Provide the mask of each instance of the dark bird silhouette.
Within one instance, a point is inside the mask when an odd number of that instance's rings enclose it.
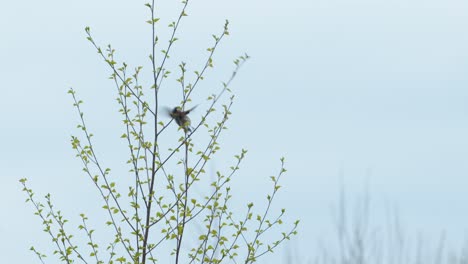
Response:
[[[169,113],[169,114],[182,129],[186,132],[191,132],[192,130],[191,125],[191,121],[188,115],[190,112],[196,108],[196,106],[184,111],[181,107],[177,106],[172,109]]]

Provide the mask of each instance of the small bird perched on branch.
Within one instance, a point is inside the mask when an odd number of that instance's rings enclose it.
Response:
[[[185,132],[190,132],[192,131],[190,118],[188,116],[189,113],[196,108],[196,106],[191,108],[191,109],[183,111],[182,107],[177,106],[172,109],[169,113],[169,114],[181,128],[183,128]]]

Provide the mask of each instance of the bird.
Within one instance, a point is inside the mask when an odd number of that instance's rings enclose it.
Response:
[[[190,109],[184,111],[179,105],[171,110],[170,110],[169,114],[175,121],[179,127],[183,128],[185,132],[192,132],[191,124],[191,120],[188,116],[189,113],[197,107],[195,106]]]

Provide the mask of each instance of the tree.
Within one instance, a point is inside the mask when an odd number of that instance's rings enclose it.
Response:
[[[102,199],[104,209],[108,215],[105,225],[113,229],[114,237],[105,245],[96,243],[92,236],[102,228],[93,229],[87,225],[88,216],[82,213],[79,228],[87,240],[87,245],[78,245],[67,225],[68,220],[59,211],[55,210],[49,194],[45,196],[46,203],[37,200],[32,189],[28,188],[26,179],[21,180],[30,203],[35,207],[35,214],[42,219],[45,232],[49,234],[56,249],[53,253],[63,262],[102,263],[156,263],[169,247],[174,263],[218,263],[233,262],[254,263],[260,257],[274,250],[279,244],[295,235],[299,221],[295,222],[289,230],[281,233],[276,240],[264,242],[264,235],[283,223],[284,208],[272,218],[270,209],[276,194],[280,188],[279,180],[286,171],[282,157],[279,173],[271,178],[273,185],[265,207],[255,214],[253,203],[248,203],[242,217],[234,213],[229,204],[232,197],[230,184],[247,152],[243,150],[236,156],[234,164],[228,173],[206,171],[206,166],[220,148],[218,141],[220,135],[226,128],[234,98],[229,87],[241,67],[250,57],[246,54],[234,60],[235,67],[230,78],[223,84],[218,93],[208,96],[209,106],[199,122],[195,124],[190,123],[188,106],[193,92],[204,78],[206,70],[213,67],[213,56],[219,44],[229,33],[227,20],[220,35],[213,35],[214,45],[207,49],[208,56],[201,70],[194,71],[194,81],[189,81],[187,65],[184,61],[179,64],[177,81],[180,85],[182,97],[179,106],[167,111],[161,110],[159,92],[164,87],[162,81],[171,77],[171,70],[165,67],[177,39],[177,31],[181,22],[187,15],[188,0],[182,1],[182,8],[177,19],[168,25],[172,31],[166,48],[162,50],[162,57],[156,57],[160,38],[156,33],[156,26],[161,19],[155,16],[155,3],[146,3],[151,15],[148,22],[152,30],[152,52],[150,56],[152,86],[144,87],[139,81],[144,67],[138,66],[131,72],[126,62],[118,63],[115,59],[115,51],[110,44],[103,50],[96,42],[89,27],[85,29],[87,38],[111,70],[110,78],[116,87],[119,111],[123,118],[124,133],[120,136],[128,147],[131,181],[126,182],[114,176],[110,169],[103,165],[93,143],[93,135],[87,127],[81,106],[84,102],[78,98],[74,89],[69,90],[80,119],[78,127],[83,135],[71,137],[71,144],[83,166],[83,170],[93,182]],[[177,142],[169,142],[174,146],[164,151],[160,146],[167,128],[175,120],[182,135]],[[198,236],[198,243],[187,252],[182,246],[188,237]],[[210,187],[210,192],[200,197],[192,191],[198,184]],[[192,137],[195,133],[206,135],[206,144],[202,145]],[[31,247],[43,264],[46,255]],[[166,114],[173,118],[165,124],[161,117]],[[171,167],[171,162],[176,163],[178,170]],[[223,111],[218,114],[219,105]]]

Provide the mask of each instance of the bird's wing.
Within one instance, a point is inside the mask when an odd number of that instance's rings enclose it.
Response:
[[[193,106],[195,107],[190,108],[190,109],[185,111],[185,114],[188,114],[198,106],[198,105]]]
[[[171,117],[172,119],[172,115],[171,114],[173,110],[172,108],[166,106],[162,106],[164,107],[161,107],[161,111],[163,114],[164,115],[168,117]]]

